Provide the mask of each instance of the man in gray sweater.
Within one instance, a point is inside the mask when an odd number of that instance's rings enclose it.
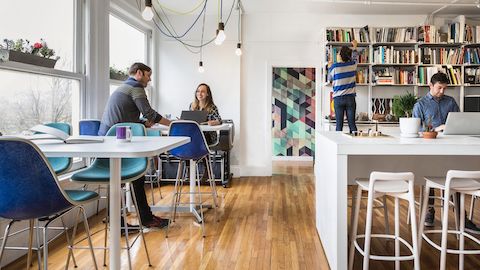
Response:
[[[143,63],[134,63],[129,70],[130,77],[120,86],[114,92],[109,99],[102,118],[98,134],[103,137],[114,124],[125,122],[135,122],[140,123],[140,113],[147,119],[146,125],[157,123],[165,125],[170,125],[170,120],[164,118],[150,106],[146,93],[144,89],[151,80],[152,69]],[[132,182],[136,197],[141,220],[143,225],[149,228],[155,227],[162,228],[168,226],[168,220],[153,215],[147,201],[144,187],[145,177],[142,177]]]

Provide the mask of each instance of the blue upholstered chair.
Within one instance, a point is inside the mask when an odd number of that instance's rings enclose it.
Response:
[[[85,184],[103,185],[104,186],[109,187],[110,175],[110,160],[107,158],[97,158],[88,168],[72,175],[71,180],[78,183]],[[138,179],[144,175],[148,167],[148,158],[122,158],[121,165],[121,178],[122,184],[126,184]],[[132,136],[146,136],[146,129],[142,124],[136,123],[118,123],[110,128],[106,135],[107,136],[116,136],[116,126],[131,126]],[[130,244],[126,216],[124,195],[122,198],[122,217],[124,220],[125,227],[123,227],[125,233],[128,258],[130,270],[132,269],[131,265]],[[145,249],[149,265],[151,265],[149,254],[143,233],[143,227],[137,207],[134,207],[139,221],[140,229],[140,233]],[[106,259],[106,254],[107,234],[108,222],[106,222],[105,231],[104,250],[104,266]],[[131,193],[135,206],[137,205],[135,194],[133,190],[133,185],[130,185]],[[135,240],[131,242],[133,246]]]
[[[0,262],[4,252],[13,222],[30,220],[29,251],[28,265],[29,265],[33,239],[34,221],[40,219],[46,224],[42,227],[36,227],[43,232],[43,251],[44,269],[48,268],[48,242],[47,233],[50,223],[58,218],[62,218],[66,214],[77,209],[82,213],[84,223],[95,269],[97,269],[96,260],[93,252],[88,223],[86,214],[82,205],[98,199],[98,194],[92,191],[70,190],[64,190],[60,187],[55,173],[46,158],[41,152],[36,145],[26,140],[15,138],[0,138],[0,187],[0,217],[11,220],[5,230],[4,237],[0,247]],[[67,241],[70,249],[74,246],[67,234]],[[39,237],[37,232],[37,250],[40,250]]]
[[[64,157],[49,157],[48,160],[57,175],[67,172],[70,168],[72,164],[72,158]],[[53,123],[47,123],[43,125],[58,129],[70,135],[72,135],[72,129],[69,123],[51,122]]]
[[[99,120],[91,119],[85,119],[79,121],[79,135],[83,135],[98,136],[98,132],[100,125],[101,122]]]
[[[176,209],[179,204],[183,204],[180,198],[182,194],[193,194],[190,192],[182,192],[183,182],[185,180],[183,176],[182,164],[189,160],[193,160],[197,162],[196,175],[196,179],[194,180],[198,186],[198,191],[194,192],[193,193],[198,196],[198,200],[194,204],[199,205],[200,211],[202,230],[202,236],[205,237],[205,232],[203,210],[203,202],[201,196],[203,192],[200,191],[201,184],[198,169],[198,162],[204,160],[205,161],[209,177],[208,181],[210,185],[211,191],[207,194],[211,194],[213,199],[213,206],[215,213],[215,220],[217,220],[217,196],[215,182],[212,178],[213,174],[211,163],[209,159],[211,153],[203,133],[197,123],[193,121],[180,120],[171,123],[169,131],[169,136],[183,136],[190,137],[190,142],[173,149],[169,153],[180,160],[172,201],[172,216],[169,222],[174,222],[176,214]],[[166,237],[168,237],[168,229],[167,227]]]

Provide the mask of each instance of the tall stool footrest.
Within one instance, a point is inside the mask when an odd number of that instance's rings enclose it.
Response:
[[[405,261],[414,260],[414,256],[413,247],[404,239],[398,236],[398,240],[402,243],[410,250],[411,254],[412,255],[406,255],[395,257],[397,256],[389,256],[373,255],[369,255],[369,259],[375,260],[386,261]],[[357,235],[356,239],[354,242],[354,244],[356,248],[362,256],[366,256],[364,251],[360,246],[357,241],[357,239],[365,238],[365,235]],[[394,235],[382,234],[371,234],[371,238],[384,238],[391,239],[395,240],[396,237]]]
[[[428,234],[442,234],[442,229],[437,229],[439,230],[425,230],[422,234],[423,239],[433,247],[438,250],[440,251],[442,250],[441,246],[432,241],[427,235]],[[463,251],[456,249],[447,249],[446,253],[451,254],[455,254],[459,255],[462,254],[469,255],[473,255],[480,254],[480,249],[474,250],[463,250]],[[480,240],[470,234],[466,232],[461,233],[463,232],[456,230],[449,230],[448,229],[447,234],[463,235],[473,241],[477,244],[480,245]]]

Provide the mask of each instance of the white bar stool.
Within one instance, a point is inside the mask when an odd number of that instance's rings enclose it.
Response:
[[[480,254],[480,249],[474,250],[464,250],[465,236],[480,245],[480,240],[465,231],[465,194],[480,196],[480,171],[467,171],[449,170],[446,177],[425,177],[426,183],[425,194],[428,195],[430,188],[436,188],[444,191],[443,204],[442,230],[424,230],[424,224],[426,213],[428,196],[424,195],[424,199],[421,216],[419,232],[419,254],[421,250],[422,237],[432,246],[441,252],[440,261],[440,270],[446,270],[446,257],[447,253],[459,255],[459,269],[464,269],[464,254]],[[450,203],[448,203],[450,195],[455,192],[460,192],[460,210],[459,229],[455,230],[448,230],[449,209]],[[456,234],[459,240],[459,249],[447,249],[447,238],[448,234]],[[441,233],[441,246],[437,245],[426,234]]]
[[[414,188],[414,174],[410,172],[403,173],[371,172],[369,180],[356,181],[358,185],[355,206],[355,212],[352,227],[349,260],[349,269],[352,270],[354,261],[355,249],[357,249],[363,257],[363,270],[369,270],[369,260],[395,261],[395,269],[400,270],[400,261],[414,260],[414,269],[420,269],[419,256],[417,251],[416,226]],[[373,203],[374,199],[378,194],[391,196],[395,198],[395,231],[394,235],[386,234],[371,234],[373,207]],[[399,199],[403,199],[408,200],[411,218],[412,240],[412,246],[407,241],[400,237]],[[395,256],[382,256],[370,254],[370,243],[372,238],[387,238],[395,240]],[[368,191],[367,215],[366,220],[365,235],[357,235],[358,220],[362,191]],[[409,249],[412,255],[400,256],[400,241]],[[356,241],[360,238],[366,238],[363,251]]]

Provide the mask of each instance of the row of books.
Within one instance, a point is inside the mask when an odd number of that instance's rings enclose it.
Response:
[[[373,28],[372,33],[373,33],[372,38],[373,42],[410,42],[416,42],[416,34],[415,27],[407,27],[403,28]]]
[[[464,57],[465,55],[464,62],[464,63],[469,64],[480,64],[480,48],[465,48]]]
[[[368,68],[359,68],[361,69],[357,69],[356,76],[356,83],[362,84],[366,84],[369,83],[369,73]]]
[[[420,48],[419,53],[419,57],[423,64],[449,64],[458,65],[463,64],[464,56],[464,50],[459,48]]]
[[[351,41],[356,40],[359,42],[370,42],[368,27],[363,27],[365,28],[343,28],[331,29],[327,29],[326,33],[327,41],[332,42],[353,42]]]
[[[457,68],[451,67],[419,67],[418,72],[418,80],[419,84],[427,84],[430,82],[430,78],[435,74],[439,72],[445,73],[447,75],[449,82],[449,84],[454,85],[459,85],[461,82],[461,70],[458,66]]]
[[[326,52],[326,58],[327,62],[337,63],[337,55],[340,51],[341,47],[327,47]],[[368,48],[359,48],[357,49],[358,55],[358,62],[356,63],[369,63],[369,52]]]
[[[379,64],[413,64],[417,62],[416,57],[416,53],[414,49],[396,49],[392,46],[388,47],[386,46],[380,46],[375,48],[373,55],[374,63]]]
[[[480,43],[480,26],[466,25],[465,26],[465,42],[472,43]]]
[[[480,67],[475,67],[477,68],[465,68],[465,75],[464,82],[467,84],[480,84]]]
[[[373,81],[377,84],[383,84],[387,85],[390,84],[415,84],[415,70],[399,68],[389,67],[387,68],[382,68],[374,70],[374,74]]]

